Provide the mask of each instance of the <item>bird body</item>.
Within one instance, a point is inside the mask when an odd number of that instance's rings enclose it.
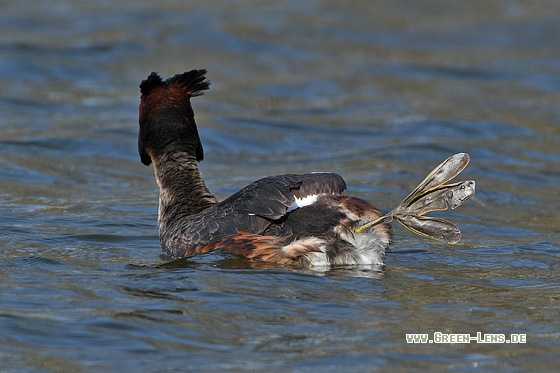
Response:
[[[154,72],[140,85],[141,95],[138,146],[141,161],[146,165],[153,163],[157,182],[160,190],[158,221],[163,252],[175,259],[192,257],[222,248],[247,259],[308,266],[353,265],[367,265],[382,264],[385,252],[391,241],[390,223],[394,218],[417,233],[450,242],[461,236],[457,227],[445,220],[420,216],[429,211],[446,209],[448,204],[455,208],[474,193],[474,181],[447,185],[443,184],[460,172],[468,162],[468,155],[456,157],[440,165],[440,172],[433,171],[431,179],[425,181],[396,209],[386,216],[368,202],[354,197],[340,195],[346,188],[343,178],[335,173],[288,174],[268,177],[255,181],[220,203],[205,185],[198,166],[204,155],[189,98],[200,95],[210,86],[205,77],[206,70],[193,70],[164,80]],[[463,190],[463,195],[457,198],[458,190]]]

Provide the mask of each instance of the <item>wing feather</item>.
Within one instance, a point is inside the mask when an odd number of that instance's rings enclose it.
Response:
[[[221,203],[222,207],[230,205],[234,212],[244,215],[255,215],[268,220],[277,220],[283,217],[287,213],[288,209],[294,205],[296,198],[302,199],[310,195],[318,195],[323,194],[338,195],[344,191],[346,187],[343,179],[339,175],[332,173],[310,173],[298,175],[291,174],[268,177],[258,180],[242,189]]]
[[[291,174],[268,177],[255,181],[223,201],[195,215],[190,216],[181,228],[180,241],[170,247],[166,248],[167,253],[174,257],[190,256],[200,254],[197,248],[203,248],[209,243],[218,241],[225,237],[236,235],[241,232],[259,235],[272,225],[277,226],[277,231],[287,235],[291,235],[291,228],[284,226],[282,218],[287,215],[289,210],[295,203],[296,197],[300,199],[310,195],[326,194],[339,195],[346,187],[343,178],[333,173],[311,173],[301,175]],[[174,232],[169,232],[172,237]]]

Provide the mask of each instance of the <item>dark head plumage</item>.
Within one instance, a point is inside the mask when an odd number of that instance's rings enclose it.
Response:
[[[148,77],[148,78],[142,81],[140,85],[140,90],[142,95],[148,95],[150,91],[157,87],[162,85],[164,83],[163,82],[161,78],[156,72],[152,72]]]
[[[201,161],[204,156],[190,101],[191,97],[202,95],[204,90],[208,90],[210,82],[205,78],[206,70],[192,70],[169,78],[164,81],[156,72],[152,72],[140,85],[141,99],[139,110],[139,125],[138,148],[142,163],[148,165],[152,162],[152,158],[166,152],[174,152],[181,151],[190,153],[195,156],[197,161]]]

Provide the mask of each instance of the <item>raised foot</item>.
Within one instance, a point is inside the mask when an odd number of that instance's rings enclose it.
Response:
[[[391,212],[376,220],[368,223],[358,228],[354,233],[364,233],[372,226],[382,223],[388,223],[395,219],[408,229],[422,236],[452,244],[458,242],[462,236],[458,227],[452,222],[438,218],[423,216],[429,211],[445,211],[450,207],[454,209],[460,206],[475,193],[475,181],[471,180],[448,184],[444,184],[453,179],[468,165],[470,158],[467,153],[459,153],[450,157],[439,165]]]

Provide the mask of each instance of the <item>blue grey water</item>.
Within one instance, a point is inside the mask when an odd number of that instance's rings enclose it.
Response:
[[[554,0],[532,2],[497,0],[449,1],[188,1],[0,1],[0,372],[248,371],[351,372],[378,371],[553,371],[560,365],[560,217],[560,3]],[[350,194],[366,199],[385,211],[394,207],[433,167],[454,152],[468,152],[473,159],[461,178],[477,180],[477,194],[459,209],[444,214],[463,229],[462,242],[452,246],[424,239],[395,224],[395,238],[384,268],[337,268],[322,272],[252,263],[223,251],[171,264],[161,253],[157,229],[157,189],[152,168],[141,165],[136,147],[139,82],[154,70],[166,77],[195,68],[207,68],[212,89],[192,101],[207,156],[200,166],[210,189],[223,198],[261,176],[292,172],[335,171],[346,177]],[[439,333],[526,334],[526,344],[476,343],[407,344],[406,333]]]

